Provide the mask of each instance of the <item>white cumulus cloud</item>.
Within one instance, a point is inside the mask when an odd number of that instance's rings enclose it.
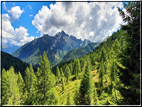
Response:
[[[84,39],[88,39],[94,42],[102,41],[104,38],[112,34],[112,32],[116,31],[120,26],[123,22],[121,17],[117,9],[117,5],[119,7],[123,7],[122,3],[120,2],[74,2],[57,2],[55,5],[51,4],[49,9],[47,6],[42,6],[42,7],[39,11],[34,17],[34,19],[32,22],[33,25],[37,28],[40,33],[44,34],[48,34],[52,36],[56,34],[58,32],[62,30],[63,30],[70,35],[76,36],[78,38]]]
[[[15,21],[15,19],[19,19],[19,18],[24,11],[25,10],[21,10],[19,6],[14,6],[16,7],[12,7],[11,10],[8,10],[8,13],[11,14],[12,17]]]
[[[2,45],[4,46],[8,43],[11,45],[21,46],[28,42],[33,40],[34,38],[33,36],[29,36],[27,29],[21,26],[19,28],[15,28],[15,30],[11,24],[10,19],[10,18],[8,14],[2,14]]]

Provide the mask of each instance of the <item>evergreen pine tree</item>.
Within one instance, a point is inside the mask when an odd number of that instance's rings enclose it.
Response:
[[[26,96],[24,92],[24,90],[25,84],[20,72],[18,74],[18,78],[17,82],[19,87],[20,97],[20,101],[21,99],[20,104],[23,105],[25,100]]]
[[[64,77],[65,79],[64,74],[62,68],[60,69],[61,73],[61,76],[62,88],[63,93],[65,89],[65,82]]]
[[[95,84],[94,85],[94,105],[99,105],[99,101],[97,91]]]
[[[20,98],[20,94],[18,84],[17,85],[18,76],[16,75],[13,67],[11,67],[8,71],[8,73],[7,71],[9,78],[8,76],[10,84],[10,85],[9,89],[10,87],[10,91],[11,97],[9,99],[9,105],[11,100],[13,102],[10,104],[15,105],[19,105],[21,103]]]
[[[100,82],[99,87],[100,85],[100,89],[101,93],[104,86],[104,81],[103,83],[104,78],[104,74],[106,70],[105,68],[106,66],[106,56],[104,52],[104,48],[101,48],[103,49],[99,52],[101,52],[100,57],[99,71],[99,76]]]
[[[61,67],[60,70],[61,77],[64,77],[63,69]]]
[[[25,79],[24,77],[25,81],[25,87],[28,93],[30,93],[30,71],[28,66],[25,71]]]
[[[46,101],[45,105],[58,105],[58,101],[59,103],[57,95],[55,88],[50,89],[47,93],[47,103]]]
[[[30,65],[30,69],[31,81],[31,85],[30,92],[30,96],[33,96],[31,97],[32,101],[32,103],[33,105],[35,101],[33,100],[35,100],[37,87],[36,88],[37,82],[37,78],[33,69],[33,67],[31,63]]]
[[[75,59],[74,64],[74,73],[73,73],[75,76],[77,80],[78,74],[79,73],[81,72],[80,64],[80,60],[79,59]]]
[[[41,55],[40,58],[41,59],[39,64],[40,66],[39,71],[37,73],[37,80],[38,78],[37,86],[38,90],[37,88],[37,94],[36,92],[37,96],[37,99],[36,104],[43,105],[48,103],[50,106],[50,102],[47,101],[51,99],[49,95],[50,95],[49,93],[51,89],[55,86],[56,82],[55,77],[53,73],[52,74],[50,64],[49,62],[45,51],[44,50],[43,57]]]
[[[67,79],[67,83],[69,81],[70,71],[69,67],[67,66],[69,65],[66,65],[65,72],[65,76]]]
[[[110,87],[111,85],[110,90],[111,91],[113,98],[114,96],[114,100],[117,101],[117,97],[116,90],[118,86],[119,88],[120,81],[117,80],[119,80],[118,73],[119,69],[117,68],[121,68],[119,67],[124,68],[125,68],[121,63],[121,58],[119,57],[121,53],[121,49],[120,44],[117,38],[112,45],[112,47],[110,51],[110,58],[109,56],[110,60],[109,62],[110,64],[110,77],[111,83]]]
[[[1,93],[2,91],[1,97],[2,95],[2,100],[1,101],[2,105],[4,105],[8,103],[9,91],[9,85],[8,76],[6,71],[3,67],[2,74],[2,82],[1,80],[2,84],[2,90]]]
[[[2,92],[2,104],[11,105],[19,105],[21,103],[20,96],[19,88],[17,82],[18,77],[15,73],[14,70],[15,69],[11,66],[9,70],[6,72],[5,73],[5,69],[4,71],[3,69],[4,73],[2,81],[3,84],[6,83],[3,87],[2,85],[2,90],[5,89],[7,90],[3,91]],[[4,94],[6,94],[6,98],[5,95]],[[6,101],[3,101],[4,100]]]
[[[60,73],[60,71],[57,65],[56,71],[57,83],[59,84],[61,80]]]
[[[141,41],[140,34],[140,28],[141,20],[140,22],[141,10],[140,12],[141,8],[140,9],[141,2],[127,2],[129,3],[124,3],[124,6],[126,10],[127,14],[121,9],[119,7],[118,9],[124,21],[128,23],[127,25],[123,25],[122,28],[122,29],[127,31],[128,34],[122,37],[124,38],[125,44],[123,44],[123,55],[122,64],[128,69],[122,69],[120,70],[122,74],[121,74],[120,78],[121,82],[123,82],[127,88],[120,88],[120,91],[124,98],[124,100],[126,103],[131,105],[132,104],[137,105],[135,104],[140,104],[140,68],[140,59],[141,61],[140,54],[140,39]],[[135,101],[133,100],[134,98],[135,100]],[[136,90],[137,88],[137,92]],[[127,93],[128,92],[130,93]]]
[[[93,104],[94,100],[93,98],[94,92],[94,86],[93,77],[91,71],[90,61],[88,59],[87,64],[87,65],[85,73],[83,78],[81,82],[79,93],[79,104],[82,105],[89,105]]]
[[[69,65],[70,71],[71,76],[73,72],[73,66],[72,61]]]
[[[32,104],[36,101],[33,100],[35,100],[36,92],[36,85],[37,79],[35,74],[33,68],[32,64],[30,64],[30,68],[27,67],[26,71],[25,69],[25,94],[27,91],[28,96],[27,94],[27,100],[26,98],[25,104]]]
[[[75,84],[76,87],[74,95],[74,101],[75,105],[79,105],[79,96],[80,98],[79,93],[79,88],[77,87],[78,83]]]

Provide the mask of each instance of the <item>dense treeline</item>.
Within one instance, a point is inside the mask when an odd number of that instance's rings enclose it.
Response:
[[[2,65],[1,63],[1,68],[5,68],[5,70],[8,70],[12,65],[15,69],[16,74],[17,72],[18,74],[19,70],[22,75],[23,77],[24,75],[24,73],[25,69],[30,65],[26,63],[15,57],[13,57],[13,56],[2,51],[1,52],[1,59]]]
[[[41,55],[40,67],[39,67],[37,72],[35,73],[33,69],[33,67],[31,64],[25,71],[25,75],[24,80],[22,77],[20,71],[18,74],[14,72],[14,68],[12,67],[8,70],[6,71],[4,68],[2,71],[2,104],[5,105],[5,104],[12,105],[18,105],[22,104],[31,105],[35,104],[38,105],[44,105],[44,104],[48,105],[52,104],[56,104],[58,103],[58,99],[56,97],[55,88],[54,90],[55,82],[56,82],[54,74],[52,73],[50,69],[50,65],[47,57],[45,51],[42,58],[42,56]]]
[[[140,102],[140,78],[141,80],[140,73],[140,59],[141,61],[140,52],[140,32],[140,27],[141,21],[140,17],[141,15],[140,6],[141,2],[128,2],[128,4],[124,3],[124,8],[125,6],[126,10],[129,14],[124,14],[124,13],[120,8],[118,9],[120,13],[123,18],[124,21],[128,23],[127,25],[123,25],[122,28],[123,29],[127,31],[127,35],[124,38],[124,42],[125,44],[123,48],[123,54],[122,59],[123,57],[122,64],[127,68],[125,69],[121,69],[121,73],[122,73],[120,76],[121,81],[124,83],[127,88],[122,88],[120,89],[121,93],[124,97],[125,98],[124,101],[131,104],[139,104]]]
[[[15,104],[15,105],[19,104],[34,105],[34,104],[39,105],[63,105],[61,104],[70,105],[132,105],[132,104],[136,105],[140,105],[140,32],[139,34],[140,28],[140,20],[139,16],[140,2],[130,2],[127,4],[123,4],[128,12],[128,16],[120,9],[118,9],[124,20],[128,22],[128,25],[123,25],[121,29],[114,33],[113,35],[103,42],[92,52],[88,54],[81,58],[76,59],[60,65],[56,67],[54,71],[55,75],[52,73],[51,69],[50,64],[47,57],[45,52],[40,58],[41,59],[39,65],[38,71],[34,72],[32,65],[25,70],[25,76],[23,79],[20,73],[14,73],[14,68],[12,67],[8,70],[3,69],[2,74],[2,104],[11,104],[9,105]]]

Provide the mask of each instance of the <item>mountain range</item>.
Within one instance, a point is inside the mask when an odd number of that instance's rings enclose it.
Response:
[[[34,65],[38,65],[38,64],[40,60],[40,55],[42,55],[44,51],[45,51],[47,55],[50,62],[51,66],[53,66],[57,65],[68,52],[73,49],[76,49],[84,47],[90,43],[92,43],[92,42],[86,39],[82,41],[81,39],[77,39],[77,38],[71,35],[72,36],[70,36],[63,31],[61,31],[54,36],[50,36],[47,34],[39,38],[37,38],[32,41],[27,43],[21,47],[13,53],[11,54],[14,56],[20,59],[25,62],[30,63],[32,63]]]

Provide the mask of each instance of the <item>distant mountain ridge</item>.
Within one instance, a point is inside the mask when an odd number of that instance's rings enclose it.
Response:
[[[76,37],[72,36],[70,36],[63,31],[61,31],[54,36],[50,36],[47,34],[39,38],[37,38],[32,41],[27,43],[14,52],[12,55],[24,61],[24,62],[31,63],[35,65],[39,63],[40,59],[40,55],[42,55],[44,51],[46,52],[49,60],[51,64],[51,66],[53,66],[59,63],[62,59],[71,49],[75,49],[86,46],[88,44],[92,42],[90,41],[85,39],[83,42],[81,39],[77,39]]]
[[[99,42],[95,43],[90,43],[84,47],[83,47],[76,49],[71,50],[65,55],[60,63],[65,62],[76,59],[77,58],[78,58],[82,57],[88,53],[92,52],[98,45],[99,47]]]

